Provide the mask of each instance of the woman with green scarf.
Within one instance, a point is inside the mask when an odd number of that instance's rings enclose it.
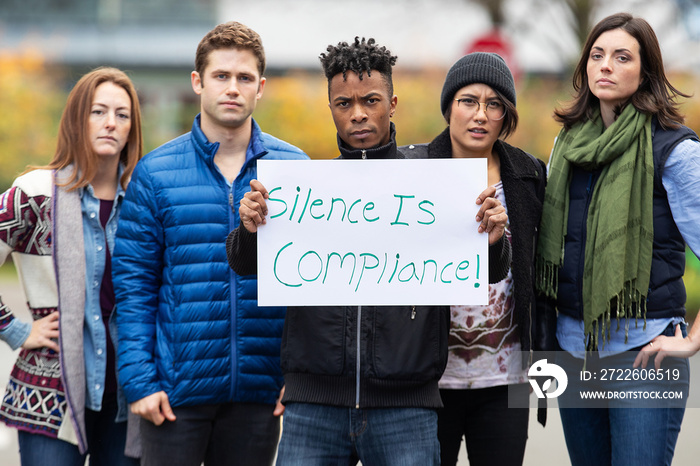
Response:
[[[572,80],[576,94],[570,107],[556,110],[555,117],[563,126],[551,156],[537,252],[537,288],[558,309],[556,335],[558,347],[556,362],[568,373],[568,388],[559,400],[560,414],[572,465],[670,464],[683,416],[688,388],[688,360],[667,357],[660,368],[672,375],[672,381],[649,380],[646,376],[610,379],[611,371],[631,370],[637,352],[659,335],[685,335],[685,291],[683,280],[686,242],[697,255],[700,249],[697,232],[700,225],[700,147],[696,133],[684,126],[675,99],[688,96],[674,88],[666,78],[658,40],[647,21],[621,12],[600,21],[589,34]],[[649,405],[623,394],[658,391],[683,391],[683,399]],[[581,391],[598,391],[613,399],[600,400],[594,405],[581,399]],[[583,367],[591,377],[579,376]]]

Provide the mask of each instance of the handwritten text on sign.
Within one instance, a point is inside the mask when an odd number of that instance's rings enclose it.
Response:
[[[258,235],[258,281],[260,305],[419,305],[488,304],[488,239],[486,233],[478,234],[476,197],[487,187],[487,168],[485,159],[434,159],[430,160],[366,160],[258,161],[258,178],[269,191],[267,224],[260,227]]]

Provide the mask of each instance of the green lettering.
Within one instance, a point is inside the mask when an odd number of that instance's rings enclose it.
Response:
[[[424,204],[428,204],[433,207],[434,207],[434,203],[431,202],[431,201],[425,200],[421,202],[420,202],[418,206],[420,210],[427,213],[428,214],[432,217],[432,220],[427,222],[422,221],[418,221],[419,224],[428,225],[434,223],[436,219],[434,214],[429,210],[425,208],[424,209]]]
[[[353,202],[348,211],[348,221],[351,223],[359,223],[357,222],[359,221],[350,219],[350,215],[354,206],[362,201],[360,200],[362,199],[357,199],[357,200]]]
[[[432,263],[435,267],[434,277],[433,279],[433,283],[437,281],[437,272],[438,266],[436,261],[434,260],[425,260],[423,264],[423,273],[419,284],[423,284],[424,279],[426,272],[427,267],[425,266],[429,263]]]
[[[322,283],[325,283],[330,266],[331,258],[337,256],[340,260],[340,269],[342,269],[346,257],[350,256],[353,260],[353,264],[352,273],[348,284],[351,284],[354,274],[357,263],[357,259],[354,253],[348,253],[341,257],[339,253],[333,252],[328,255],[326,266],[326,271]]]
[[[281,280],[279,276],[278,277],[277,268],[278,260],[282,251],[293,244],[293,242],[289,242],[279,250],[275,258],[274,265],[274,270],[273,270],[275,278],[281,283],[286,286],[291,287],[299,287],[302,285],[300,284],[290,284],[285,282]]]
[[[316,206],[322,206],[324,202],[320,199],[314,199],[316,200],[312,201],[311,206],[309,209],[309,213],[312,217],[313,218],[317,220],[321,219],[326,215],[324,214],[319,215],[321,216],[317,216],[313,214],[312,209]]]
[[[298,223],[301,223],[303,217],[306,211],[309,201],[311,194],[311,189],[310,187],[307,194],[307,198],[306,200],[301,214],[299,218]]]
[[[388,262],[388,257],[387,253],[385,253],[384,262],[384,266],[381,274],[378,280],[377,281],[378,285],[380,283],[381,279],[383,276],[386,269],[386,266]]]
[[[457,267],[455,272],[455,276],[458,280],[463,281],[468,280],[470,276],[466,276],[463,278],[460,277],[459,274],[460,271],[465,270],[469,267],[469,261],[465,260],[461,262],[460,262]],[[467,264],[465,265],[463,267],[463,264]]]
[[[476,278],[477,282],[475,282],[474,287],[476,288],[480,287],[480,283],[478,282],[479,278],[480,262],[480,257],[477,253],[477,261]]]
[[[363,257],[363,263],[361,271],[355,290],[356,293],[358,289],[363,276],[364,270],[367,269],[373,269],[378,267],[379,265],[379,259],[374,255],[370,253],[361,253],[360,256]],[[376,262],[377,263],[373,266],[366,266],[367,261],[367,257],[373,257]]]
[[[372,219],[367,218],[367,211],[369,210],[373,210],[375,206],[376,205],[372,202],[368,202],[364,207],[363,211],[363,215],[364,219],[368,222],[373,222],[379,220],[379,216]]]
[[[446,281],[444,278],[444,273],[447,268],[454,263],[452,262],[450,262],[444,266],[440,274],[440,278],[443,284],[444,283],[451,283],[451,279],[450,281]]]
[[[414,277],[418,280],[416,273],[415,263],[411,262],[410,263],[403,267],[399,273],[398,278],[399,282],[407,282],[409,281]],[[404,279],[401,278],[401,274],[406,270],[410,267],[411,271],[408,278]]]
[[[340,221],[344,221],[346,212],[347,212],[347,206],[344,200],[340,198],[333,198],[331,201],[331,207],[326,221],[330,221],[334,206],[336,202],[337,201],[341,202],[343,206],[343,213]]]
[[[307,282],[312,282],[316,280],[321,274],[323,270],[323,266],[322,261],[319,254],[314,251],[308,251],[299,259],[298,266],[298,272],[301,279]],[[318,259],[320,265],[319,270],[316,276],[312,279],[306,279],[302,274],[301,268],[301,264],[305,257],[310,254],[315,255]]]
[[[294,204],[289,218],[290,222],[293,218],[297,204],[299,198],[300,188],[298,185],[296,188],[297,194],[296,193]]]
[[[398,253],[396,255],[396,260],[394,269],[390,278],[388,282],[390,284],[393,279],[393,278],[396,273],[398,265],[399,257],[400,257]]]
[[[395,197],[400,199],[399,207],[397,213],[397,215],[395,221],[390,224],[393,225],[403,225],[408,226],[408,223],[399,221],[399,218],[401,215],[402,210],[403,206],[403,201],[405,198],[408,199],[415,198],[415,196],[411,195],[400,195],[394,194],[394,198]]]
[[[268,192],[270,197],[269,196],[268,202],[279,202],[283,204],[284,206],[284,210],[278,214],[273,215],[269,218],[275,218],[283,215],[287,210],[287,204],[284,200],[273,198],[272,195],[275,192],[283,188],[277,187]]]

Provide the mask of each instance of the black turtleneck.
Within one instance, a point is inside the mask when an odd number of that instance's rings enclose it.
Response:
[[[396,132],[394,124],[390,121],[390,141],[384,145],[367,149],[356,149],[350,148],[338,135],[337,138],[338,145],[340,152],[339,159],[402,159],[406,157],[401,152],[397,150],[396,139]]]

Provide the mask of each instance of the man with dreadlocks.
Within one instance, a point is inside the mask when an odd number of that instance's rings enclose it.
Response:
[[[282,345],[282,369],[285,380],[285,391],[278,412],[285,411],[283,430],[278,453],[277,466],[346,464],[413,465],[439,465],[436,408],[442,406],[437,382],[446,366],[449,309],[414,306],[316,306],[287,308]],[[392,68],[397,58],[371,40],[357,38],[350,44],[343,42],[329,47],[320,57],[328,85],[329,104],[337,132],[340,159],[404,159],[397,147],[392,119],[398,99],[393,93]],[[255,274],[257,269],[257,227],[265,222],[267,189],[254,179],[239,208],[241,225],[228,236],[227,249],[230,266],[239,274]],[[507,241],[499,240],[491,249],[491,282],[504,278],[510,262],[510,249]],[[482,226],[487,231],[503,229],[505,222],[500,202],[483,199]]]

